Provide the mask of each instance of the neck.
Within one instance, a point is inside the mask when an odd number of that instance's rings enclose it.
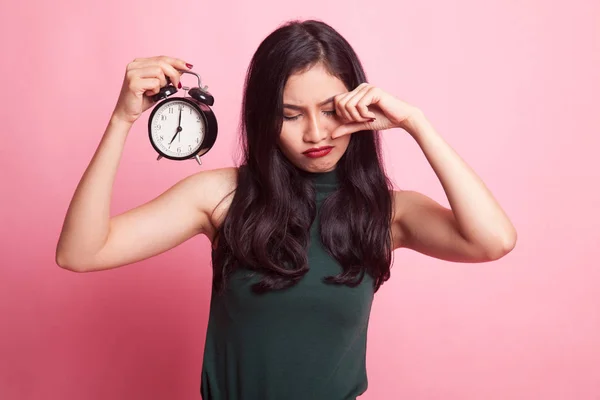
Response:
[[[333,186],[337,185],[339,180],[337,168],[330,171],[324,172],[304,172],[305,175],[315,183],[315,185]]]

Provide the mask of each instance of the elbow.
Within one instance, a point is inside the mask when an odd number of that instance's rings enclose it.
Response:
[[[67,258],[65,256],[62,252],[57,251],[55,255],[55,261],[56,265],[63,269],[74,272],[85,272],[84,269],[79,267],[78,264],[73,262]]]
[[[71,271],[75,271],[75,269],[67,261],[62,253],[56,252],[55,257],[55,261],[56,265],[63,269]]]
[[[55,251],[55,264],[61,268],[66,270],[75,271],[71,263],[66,254],[65,247],[62,241],[62,235],[56,246]]]
[[[68,269],[64,254],[63,253],[60,249],[60,242],[55,251],[55,264],[61,268],[66,269]]]
[[[511,234],[505,235],[493,249],[487,251],[487,257],[489,261],[494,261],[499,259],[505,256],[511,252],[515,248],[517,240],[517,235],[515,230]]]

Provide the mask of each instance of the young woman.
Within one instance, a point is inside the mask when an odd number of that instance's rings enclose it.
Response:
[[[318,21],[292,22],[283,24],[260,44],[248,68],[243,101],[242,139],[244,156],[239,167],[202,171],[185,178],[153,200],[117,216],[109,216],[111,192],[123,147],[132,124],[153,104],[149,98],[167,83],[166,76],[177,86],[182,71],[193,67],[180,59],[165,56],[137,59],[128,65],[118,102],[99,146],[73,195],[57,248],[56,259],[59,266],[77,272],[105,270],[140,261],[166,251],[201,233],[212,241],[213,285],[200,391],[204,399],[316,399],[331,400],[354,399],[368,388],[365,363],[367,329],[374,292],[389,278],[392,250],[405,247],[439,259],[461,262],[487,262],[504,256],[516,245],[516,230],[481,180],[432,127],[421,110],[368,83],[360,61],[348,42],[327,24]],[[394,191],[383,170],[377,132],[400,127],[416,140],[448,195],[450,210],[417,191]]]

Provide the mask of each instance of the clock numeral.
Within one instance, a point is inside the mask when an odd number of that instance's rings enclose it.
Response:
[[[188,147],[189,152],[190,151],[192,150],[192,146],[190,144]]]
[[[196,121],[197,122],[201,122],[200,118],[198,117]]]
[[[178,147],[177,149],[177,153],[181,153],[181,147]]]
[[[165,115],[161,115],[160,117],[161,121],[163,121],[167,119]]]
[[[169,114],[173,114],[173,107],[171,107],[167,110],[169,110]]]
[[[157,130],[161,130],[161,127],[163,127],[159,124],[158,124],[153,127]]]
[[[158,139],[159,141],[163,141],[164,140],[164,136],[160,135]]]
[[[199,144],[199,139],[197,136],[195,140],[197,144],[198,142]]]

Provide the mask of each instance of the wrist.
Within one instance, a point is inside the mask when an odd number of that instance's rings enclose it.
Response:
[[[408,118],[403,121],[401,127],[407,131],[410,134],[414,136],[427,127],[428,123],[429,123],[423,112],[419,109],[415,109]]]
[[[127,120],[118,116],[118,115],[113,113],[110,118],[109,123],[112,126],[128,129],[132,126],[134,122],[132,121]]]

